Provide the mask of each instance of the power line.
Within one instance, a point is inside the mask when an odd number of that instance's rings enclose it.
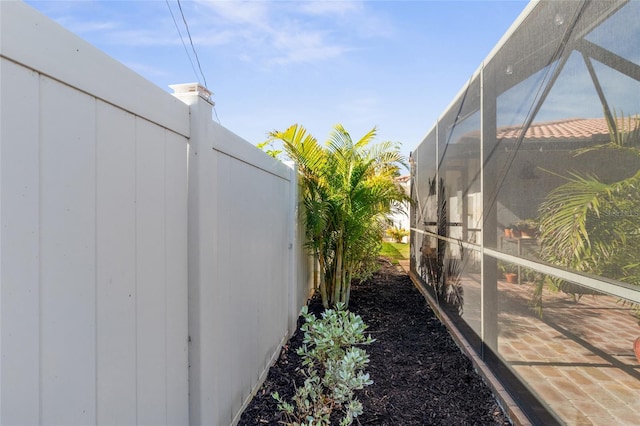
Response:
[[[195,77],[196,75],[196,80],[199,80],[198,75],[193,62],[190,55],[181,32],[178,25],[176,20],[169,3],[169,0],[165,0],[166,3],[169,10],[175,26],[178,33],[184,49],[193,70]]]
[[[205,87],[208,87],[199,59],[198,55],[195,49],[188,25],[185,17],[183,11],[180,0],[176,0],[183,20],[190,43],[192,49],[198,65],[198,69],[199,69],[202,76]]]
[[[185,26],[186,31],[188,35],[193,53],[196,59],[200,73],[202,77],[204,85],[208,88],[208,85],[200,63],[198,55],[194,45],[186,19],[184,15],[180,0],[176,0]],[[198,73],[196,69],[183,37],[176,20],[168,0],[165,0],[170,13],[181,40],[183,47],[191,65],[197,80],[199,80]],[[221,124],[217,111],[214,103],[213,110],[217,122]]]

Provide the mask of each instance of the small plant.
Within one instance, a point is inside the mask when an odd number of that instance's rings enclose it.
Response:
[[[387,229],[387,234],[397,243],[401,243],[403,242],[403,238],[409,235],[409,231],[403,228],[398,227],[395,227]]]
[[[543,274],[532,269],[526,268],[521,268],[522,277],[525,282],[530,283],[535,283],[543,279],[544,278]]]
[[[524,219],[517,221],[514,226],[518,230],[519,230],[523,237],[526,235],[530,237],[534,237],[537,236],[539,229],[539,223],[534,219],[528,218],[530,219]]]
[[[515,264],[508,262],[499,260],[498,263],[498,269],[503,275],[510,274],[514,274],[518,272],[518,268]]]
[[[505,237],[509,238],[513,238],[514,237],[513,232],[514,228],[515,230],[515,226],[513,225],[509,225],[505,227],[504,230]]]
[[[269,140],[263,142],[256,145],[256,147],[262,150],[267,154],[272,157],[276,159],[280,159],[280,155],[284,152],[280,149],[275,149],[273,141]]]
[[[354,345],[369,345],[374,341],[370,336],[364,337],[364,331],[367,327],[359,316],[347,311],[344,304],[338,303],[335,310],[330,309],[325,311],[319,320],[304,307],[302,312],[305,322],[301,328],[304,333],[303,345],[296,351],[302,358],[304,368],[301,373],[305,376],[304,385],[296,390],[292,403],[284,401],[276,391],[272,396],[278,403],[278,409],[284,413],[287,420],[284,424],[296,426],[316,426],[331,425],[331,414],[337,410],[342,411],[341,426],[350,425],[355,417],[362,414],[362,405],[353,392],[373,383],[364,369],[370,360],[366,351]]]
[[[534,229],[534,230],[538,228],[539,224],[537,220],[530,218],[526,219],[522,219],[517,221],[514,226],[518,228],[519,229]]]

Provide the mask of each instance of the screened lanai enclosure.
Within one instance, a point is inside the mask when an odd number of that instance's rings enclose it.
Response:
[[[548,1],[531,3],[412,154],[411,273],[494,373],[533,424],[637,424],[640,420],[640,365],[633,345],[640,336],[640,13],[640,1]]]

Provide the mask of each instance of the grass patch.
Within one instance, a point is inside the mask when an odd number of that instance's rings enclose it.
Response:
[[[382,242],[382,247],[379,253],[379,255],[389,259],[393,264],[398,264],[398,260],[408,260],[409,258],[410,247],[409,244],[400,243]]]

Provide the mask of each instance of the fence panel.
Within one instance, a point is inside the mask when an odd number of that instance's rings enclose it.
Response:
[[[297,201],[295,172],[211,121],[211,105],[196,93],[171,96],[20,2],[0,2],[0,196],[0,424],[230,424],[235,422],[292,329],[299,310],[309,293],[308,260],[302,252],[295,212]]]
[[[130,183],[135,181],[136,166],[135,131],[136,121],[135,117],[109,104],[98,102],[97,139],[97,295],[97,380],[100,385],[97,390],[99,401],[97,419],[98,423],[114,422],[119,425],[136,418],[136,329],[130,325],[136,323],[136,207],[136,188]]]
[[[197,93],[197,86],[186,86],[176,87],[177,96],[191,106],[190,175],[190,280],[190,335],[192,343],[190,350],[190,411],[192,424],[229,424],[235,422],[255,387],[263,380],[268,367],[279,351],[279,346],[291,331],[290,317],[298,314],[300,294],[309,295],[308,269],[299,265],[294,245],[296,237],[295,209],[297,201],[292,202],[297,182],[293,170],[256,149],[232,133],[210,120],[212,107],[205,97]]]
[[[40,82],[40,202],[40,237],[41,405],[42,421],[49,423],[86,424],[95,418],[96,405],[95,390],[96,337],[95,328],[96,211],[95,170],[95,99],[46,77],[41,77]]]
[[[15,424],[39,424],[40,392],[40,257],[39,242],[40,238],[39,213],[40,162],[38,137],[39,131],[39,109],[31,107],[39,98],[39,75],[0,58],[0,110],[1,114],[0,135],[0,243],[0,283],[1,287],[0,302],[0,379],[2,383],[0,390],[0,423]],[[16,324],[19,329],[11,330],[10,323]],[[21,385],[6,388],[5,383]]]
[[[0,230],[0,346],[0,424],[184,424],[188,422],[187,235],[187,161],[189,108],[20,2],[1,3],[1,63]]]

